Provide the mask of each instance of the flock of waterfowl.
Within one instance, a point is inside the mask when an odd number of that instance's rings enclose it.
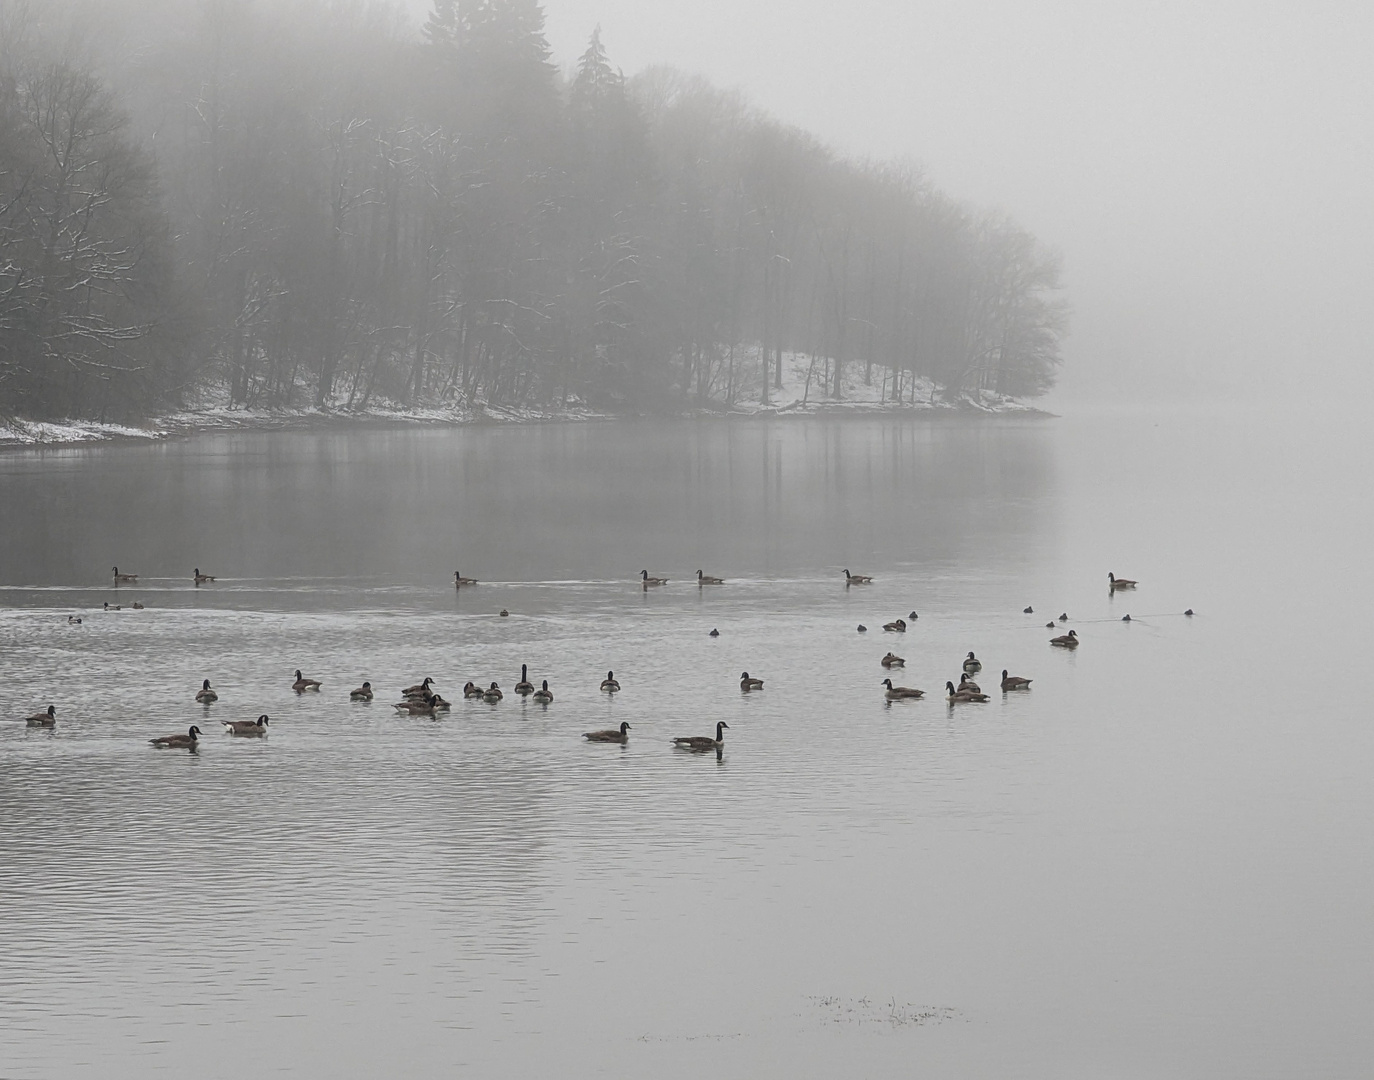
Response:
[[[431,676],[400,691],[401,700],[392,706],[402,715],[431,717],[452,707],[436,690]],[[972,678],[984,667],[973,651],[967,652],[958,684],[946,681],[946,699],[950,705],[987,702],[990,698]],[[674,747],[687,750],[721,752],[727,723],[718,721],[714,736],[682,736],[671,739]],[[522,664],[520,680],[513,686],[513,693],[548,707],[555,699],[546,679],[537,688],[529,678],[527,665]],[[266,736],[271,717],[262,713],[253,721],[222,721],[225,732],[232,736],[257,737]],[[203,731],[195,724],[185,732],[150,739],[153,747],[195,749]],[[463,699],[478,699],[493,705],[505,698],[496,680],[484,688],[469,680],[463,688]],[[624,721],[616,728],[585,732],[582,737],[590,742],[627,744],[631,725]],[[887,702],[922,699],[926,691],[894,684],[890,676],[881,680]],[[1004,694],[1028,690],[1033,679],[1002,670],[999,685]],[[57,709],[51,705],[25,718],[28,727],[55,728]],[[290,688],[298,695],[321,691],[322,680],[308,678],[297,668]],[[207,709],[219,699],[208,677],[193,699]],[[1080,643],[1075,629],[1049,639],[1050,646],[1075,650]],[[368,703],[375,698],[370,680],[348,693],[351,703]],[[739,678],[741,693],[762,691],[765,681],[744,671]],[[1109,591],[1133,590],[1139,582],[1109,574]],[[602,692],[613,695],[622,689],[613,671],[608,671],[599,688]],[[652,576],[643,569],[639,576],[643,589],[667,585],[670,579]],[[890,651],[879,661],[885,669],[905,668],[905,659]],[[845,568],[846,586],[872,584],[871,575],[853,574]],[[898,618],[882,625],[885,632],[906,633],[908,620]],[[139,575],[124,573],[113,567],[115,585],[136,583]],[[724,585],[726,580],[696,571],[697,585]],[[204,574],[196,567],[192,579],[196,587],[216,581],[214,576]],[[454,572],[455,588],[476,586],[478,581]],[[1069,621],[1067,611],[1058,617],[1059,624]],[[78,616],[68,616],[68,623],[81,624]],[[1049,621],[1045,627],[1057,630],[1056,621]],[[919,616],[914,610],[907,617],[914,622]],[[106,602],[104,610],[120,610]],[[710,637],[719,637],[719,630],[711,629]],[[1033,607],[1027,606],[1022,613],[1033,614]],[[859,632],[868,629],[860,623]],[[1192,608],[1183,613],[1192,616]]]

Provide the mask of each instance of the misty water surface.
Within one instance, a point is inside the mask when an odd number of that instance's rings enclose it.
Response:
[[[1369,481],[1339,468],[1364,453],[1358,424],[1232,417],[1208,424],[1125,413],[1091,420],[927,422],[892,419],[243,435],[1,457],[0,715],[17,719],[52,700],[61,718],[54,732],[0,724],[0,907],[7,921],[0,979],[0,1073],[15,1077],[312,1075],[833,1076],[1355,1076],[1371,1058],[1371,732],[1357,665],[1367,644]],[[970,648],[983,657],[985,691],[1003,667],[1034,678],[1033,691],[951,709],[937,692]],[[514,684],[522,662],[555,690],[553,706],[459,701],[467,678]],[[389,702],[426,674],[455,705],[441,720],[396,718]],[[898,681],[930,691],[926,701],[886,705],[879,685],[888,648],[908,658]],[[670,736],[708,733],[718,718],[730,723],[722,758],[674,753]],[[155,751],[145,740],[198,722],[208,732],[198,753]],[[1044,622],[1066,610],[1084,643],[1075,654],[1049,648]],[[216,721],[271,714],[267,740],[230,740]],[[581,731],[631,722],[628,746],[589,746]],[[320,695],[290,693],[294,668],[325,681]],[[1107,594],[1107,570],[1142,580],[1135,594]],[[206,676],[222,696],[208,711],[191,701]],[[700,591],[689,579],[699,566],[730,584]],[[902,636],[878,628],[914,609],[920,616]],[[346,700],[364,678],[379,689],[370,706]],[[641,568],[673,581],[647,593],[635,583]],[[873,586],[846,589],[843,568],[876,575]],[[625,688],[614,700],[596,689],[612,667]],[[767,680],[763,693],[739,693],[743,669]],[[141,582],[114,590],[113,564]],[[483,581],[457,594],[453,570]],[[221,580],[192,588],[194,566]]]

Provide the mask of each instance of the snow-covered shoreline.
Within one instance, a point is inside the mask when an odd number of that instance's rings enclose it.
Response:
[[[209,391],[189,407],[150,419],[140,426],[82,420],[32,421],[0,417],[0,449],[60,448],[131,439],[156,440],[218,432],[402,426],[461,426],[479,424],[574,422],[631,418],[642,413],[599,411],[577,402],[539,406],[509,406],[479,401],[412,407],[385,401],[360,412],[343,408],[255,409],[229,406],[225,394]],[[783,388],[771,387],[767,403],[761,399],[757,377],[742,384],[733,403],[714,401],[705,408],[689,401],[670,415],[685,417],[731,417],[879,415],[1019,415],[1047,417],[1053,415],[1018,400],[984,391],[964,392],[954,401],[935,400],[934,388],[927,380],[917,380],[913,404],[910,384],[903,388],[903,403],[886,400],[886,389],[881,382],[865,383],[863,362],[847,363],[842,379],[842,399],[832,399],[818,388],[809,357],[785,353]]]

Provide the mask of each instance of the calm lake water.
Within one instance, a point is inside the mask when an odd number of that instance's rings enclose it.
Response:
[[[0,956],[0,1077],[317,1076],[834,1077],[1358,1077],[1374,1062],[1374,727],[1360,673],[1370,642],[1371,441],[1358,418],[1122,413],[1052,420],[846,419],[224,435],[168,443],[0,455]],[[389,703],[427,674],[455,705],[441,719],[397,718]],[[990,703],[949,707],[940,689],[974,649]],[[923,702],[885,703],[879,659],[890,648],[908,659],[897,681],[929,691]],[[710,733],[718,719],[730,724],[721,757],[673,751],[671,736]],[[557,695],[546,709],[510,695],[522,662]],[[197,752],[154,750],[146,740],[197,723],[207,732]],[[1075,654],[1049,647],[1044,623],[1065,610],[1084,644]],[[267,739],[232,739],[217,721],[272,716]],[[464,681],[500,682],[508,696],[498,706],[460,700]],[[580,732],[631,722],[628,746],[586,744]],[[1035,679],[1030,693],[995,692],[1002,667]],[[51,732],[14,721],[51,702],[60,716]],[[1137,592],[1108,595],[1108,570],[1142,581]],[[346,692],[367,678],[379,691],[373,704],[350,704]],[[295,668],[324,682],[320,694],[291,693]],[[215,706],[193,704],[202,677],[219,689]],[[761,694],[737,689],[744,669],[767,680]],[[597,688],[609,668],[625,688],[612,699]],[[879,627],[917,610],[904,636]],[[698,590],[698,567],[730,583]],[[673,579],[646,593],[639,570]],[[844,567],[877,579],[846,589]],[[113,564],[140,582],[114,589]],[[457,593],[454,570],[483,582]],[[220,579],[194,589],[194,566]]]

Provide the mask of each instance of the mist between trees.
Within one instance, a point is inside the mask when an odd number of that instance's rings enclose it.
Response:
[[[765,401],[781,384],[784,351],[816,357],[817,394],[842,395],[842,369],[882,382],[884,399],[898,402],[934,385],[946,399],[973,388],[1033,396],[1052,385],[1064,321],[1057,260],[1005,217],[975,212],[935,189],[911,166],[844,161],[807,134],[753,110],[741,97],[670,69],[650,69],[628,80],[608,60],[597,33],[566,76],[553,66],[535,0],[438,0],[420,33],[384,5],[334,2],[0,0],[0,414],[117,419],[149,414],[211,391],[238,407],[367,409],[371,403],[581,405],[608,410],[653,410]]]

